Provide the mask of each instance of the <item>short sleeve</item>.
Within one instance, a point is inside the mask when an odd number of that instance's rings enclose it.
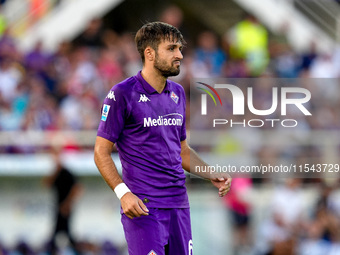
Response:
[[[114,86],[110,91],[104,100],[101,110],[101,117],[98,129],[97,135],[106,139],[114,143],[117,141],[123,129],[125,124],[127,108],[126,105],[127,105],[124,96],[124,91],[117,86]]]

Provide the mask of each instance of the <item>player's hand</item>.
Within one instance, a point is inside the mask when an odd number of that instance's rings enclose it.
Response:
[[[228,177],[222,177],[211,179],[212,184],[219,189],[219,193],[218,193],[220,197],[222,197],[226,195],[229,191],[231,187],[232,178],[230,176]]]
[[[130,192],[127,192],[121,199],[121,204],[123,211],[123,212],[128,218],[132,219],[136,217],[139,217],[143,215],[149,215],[149,211],[143,202],[137,196]]]

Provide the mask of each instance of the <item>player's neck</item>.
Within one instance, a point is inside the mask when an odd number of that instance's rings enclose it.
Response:
[[[168,79],[154,71],[146,68],[143,68],[141,74],[145,81],[151,85],[158,93],[161,93],[163,91],[166,84],[166,80]]]

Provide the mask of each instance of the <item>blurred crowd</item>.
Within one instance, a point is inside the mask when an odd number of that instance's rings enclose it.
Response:
[[[0,38],[0,130],[6,131],[19,130],[96,130],[98,123],[101,103],[108,91],[113,85],[129,76],[134,75],[143,67],[135,47],[132,33],[119,34],[109,29],[104,29],[101,19],[94,19],[89,24],[85,31],[72,42],[61,42],[57,50],[53,52],[44,52],[43,41],[37,41],[33,49],[26,52],[20,50],[16,41],[12,36],[8,28]],[[303,54],[294,52],[284,39],[284,35],[270,38],[266,29],[253,17],[249,16],[237,24],[221,38],[212,31],[202,31],[197,37],[196,42],[190,42],[184,50],[184,59],[181,66],[181,74],[173,79],[181,83],[186,90],[189,99],[190,78],[201,78],[226,77],[230,78],[263,77],[293,78],[300,77],[323,78],[338,78],[340,74],[340,48],[329,54],[317,54],[314,42]],[[314,95],[321,95],[321,100],[327,99],[338,100],[338,83],[324,91],[323,83],[316,87]],[[335,111],[327,108],[318,109],[331,119],[338,122],[329,124],[329,128],[339,127],[339,123]],[[256,98],[263,102],[271,93],[271,86],[259,86],[259,92]],[[306,123],[313,128],[314,123]]]
[[[282,179],[280,183],[276,183],[268,199],[269,204],[255,215],[253,210],[260,196],[255,197],[251,180],[243,178],[233,180],[233,189],[230,195],[225,198],[225,202],[231,213],[234,226],[233,247],[236,255],[331,255],[340,254],[340,196],[338,186],[335,180],[330,179],[321,185],[313,187],[316,194],[312,194],[315,199],[307,199],[311,194],[306,193],[306,186],[302,186],[302,179]],[[258,217],[258,224],[254,225],[254,217]]]
[[[57,50],[50,52],[44,51],[44,41],[37,41],[34,47],[27,51],[20,50],[18,43],[11,33],[10,28],[5,29],[0,39],[0,131],[17,131],[40,130],[44,131],[63,130],[96,130],[100,119],[101,104],[111,87],[124,79],[137,73],[143,66],[135,46],[133,33],[128,32],[120,34],[104,26],[102,19],[97,18],[90,21],[84,32],[72,41],[61,42]],[[323,81],[317,82],[312,86],[306,85],[318,99],[310,106],[316,113],[313,119],[301,119],[301,130],[333,130],[340,128],[339,103],[339,85],[336,79],[340,77],[340,46],[329,53],[318,53],[315,41],[310,43],[310,47],[303,52],[297,52],[292,49],[285,38],[286,26],[280,35],[272,35],[254,17],[249,15],[220,36],[210,30],[206,30],[197,35],[191,35],[188,28],[183,27],[183,15],[178,7],[170,6],[159,19],[183,29],[184,35],[193,38],[184,49],[180,75],[171,79],[182,84],[190,99],[190,79],[195,78],[256,78],[261,77],[284,78],[335,78],[327,80],[327,90]],[[252,181],[244,179],[235,182],[233,194],[227,197],[226,204],[233,213],[235,226],[235,234],[241,242],[235,241],[237,255],[281,255],[297,254],[302,255],[333,255],[340,254],[340,206],[336,196],[337,186],[320,185],[318,203],[312,206],[312,212],[303,207],[304,199],[299,192],[301,187],[298,180],[289,180],[273,194],[271,208],[268,212],[268,216],[259,229],[256,238],[252,237],[249,224],[252,213],[249,191],[252,187]],[[253,105],[268,107],[271,102],[272,84],[260,84],[257,88],[256,101]],[[100,247],[93,247],[89,244],[83,244],[84,254],[119,254],[111,244],[107,243]],[[30,250],[26,243],[22,243],[12,250],[0,250],[0,254],[20,255],[45,253]],[[26,151],[19,146],[8,146],[0,148],[3,153],[21,153]],[[310,147],[301,147],[305,157],[315,155],[315,150]],[[264,148],[257,155],[274,153]],[[187,115],[191,106],[187,99]],[[187,123],[188,130],[196,122]],[[70,250],[62,254],[73,254]]]

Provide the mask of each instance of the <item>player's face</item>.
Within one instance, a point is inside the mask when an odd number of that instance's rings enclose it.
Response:
[[[180,62],[183,58],[183,56],[181,52],[183,47],[182,44],[168,41],[162,41],[159,45],[155,55],[154,67],[161,73],[161,75],[165,77],[174,76],[178,75],[180,72]]]

